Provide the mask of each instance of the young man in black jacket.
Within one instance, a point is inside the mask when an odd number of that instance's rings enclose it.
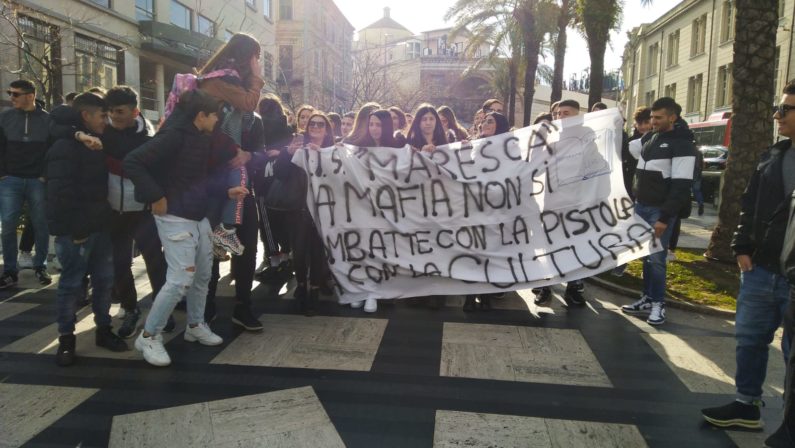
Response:
[[[151,206],[167,263],[166,282],[156,297],[140,336],[136,339],[135,346],[149,363],[156,366],[168,366],[171,360],[163,345],[161,334],[172,311],[184,295],[187,300],[188,326],[185,331],[184,340],[210,346],[220,345],[224,340],[211,331],[204,318],[205,305],[213,262],[211,235],[212,231],[208,218],[208,164],[211,153],[211,134],[218,119],[219,102],[199,89],[182,94],[175,113],[168,120],[175,120],[168,126],[164,126],[155,137],[126,156],[122,167],[135,185],[136,199]],[[235,189],[230,189],[230,197],[244,193]]]
[[[114,270],[114,296],[120,301],[124,320],[117,334],[125,339],[135,334],[140,314],[137,304],[138,298],[131,267],[133,256],[133,240],[139,249],[143,257],[152,290],[152,297],[156,297],[165,282],[166,272],[166,263],[153,216],[145,208],[145,204],[135,200],[135,187],[122,168],[122,160],[133,150],[147,142],[154,133],[151,125],[140,113],[138,106],[138,93],[128,86],[117,86],[107,91],[105,98],[109,108],[110,124],[105,130],[101,138],[109,172],[109,202],[113,210],[111,219],[110,232],[113,248]]]
[[[2,223],[2,239],[4,271],[0,278],[0,289],[5,289],[16,285],[18,280],[17,251],[17,227],[24,203],[27,202],[29,215],[35,231],[35,248],[36,252],[33,262],[34,271],[40,285],[49,285],[52,281],[46,270],[45,264],[49,243],[49,235],[45,210],[45,192],[44,179],[45,155],[53,140],[50,131],[50,121],[48,113],[36,104],[36,90],[34,84],[27,80],[16,80],[11,83],[8,92],[13,108],[0,113],[0,219]]]
[[[647,322],[651,325],[662,325],[666,320],[664,301],[666,285],[666,266],[667,250],[671,235],[680,210],[689,203],[696,155],[693,135],[684,121],[680,118],[681,108],[672,98],[664,97],[655,101],[651,107],[651,121],[654,132],[645,135],[641,140],[643,145],[639,155],[633,187],[635,198],[635,213],[653,227],[655,237],[662,250],[645,257],[643,261],[643,296],[633,304],[622,306],[622,312],[629,314],[648,314]]]
[[[705,420],[719,427],[762,428],[760,413],[762,391],[768,362],[768,348],[789,304],[790,285],[782,270],[780,260],[784,246],[790,198],[795,188],[795,151],[791,146],[791,139],[777,142],[763,154],[742,198],[740,221],[731,245],[741,272],[741,283],[738,297],[735,329],[737,342],[735,383],[737,390],[737,399],[726,405],[702,410]],[[778,125],[779,136],[795,137],[795,82],[791,82],[785,87],[782,102],[773,116]],[[790,348],[789,339],[791,335],[787,332],[782,342],[782,348],[786,359]]]
[[[76,300],[82,289],[82,282],[85,275],[90,274],[93,285],[92,305],[96,327],[96,345],[115,351],[124,351],[128,349],[126,343],[111,331],[110,296],[113,283],[112,247],[107,229],[110,221],[111,210],[108,200],[108,176],[104,153],[92,150],[71,138],[64,138],[57,141],[48,152],[46,158],[47,202],[47,215],[50,232],[55,236],[56,252],[63,268],[59,279],[57,295],[59,346],[56,357],[57,364],[63,366],[71,365],[75,360],[75,320]],[[103,133],[107,118],[107,106],[102,98],[92,93],[84,93],[75,98],[73,107],[80,117],[82,131],[98,136]]]

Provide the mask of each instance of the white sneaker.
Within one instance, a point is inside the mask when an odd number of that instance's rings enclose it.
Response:
[[[377,311],[377,300],[375,299],[367,299],[365,302],[364,307],[364,311],[368,313],[372,313]]]
[[[53,257],[52,261],[48,261],[48,267],[50,267],[57,271],[61,272],[63,269],[57,257]]]
[[[651,297],[644,295],[641,299],[629,305],[622,305],[621,310],[626,314],[634,315],[650,313],[652,309],[652,301]]]
[[[18,258],[17,264],[19,269],[33,269],[33,260],[31,252],[20,252]]]
[[[184,339],[189,342],[198,342],[203,345],[208,346],[216,346],[223,343],[223,339],[219,336],[211,331],[209,327],[206,323],[202,322],[195,327],[187,326],[184,335]]]
[[[351,302],[350,305],[351,308],[356,309],[360,308],[365,305],[363,304],[366,302],[362,301],[354,301],[356,302]]]
[[[651,325],[660,325],[664,323],[666,319],[665,314],[665,307],[663,302],[653,302],[651,306],[651,312],[646,322]]]
[[[134,345],[136,349],[142,353],[145,360],[152,365],[157,366],[167,366],[172,362],[163,344],[162,334],[153,335],[147,338],[144,335],[144,330],[142,330]]]
[[[676,260],[677,258],[674,251],[669,250],[667,256],[666,261],[671,262]]]

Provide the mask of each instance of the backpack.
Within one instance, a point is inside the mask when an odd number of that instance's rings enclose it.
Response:
[[[240,78],[238,72],[233,69],[219,69],[201,76],[191,73],[176,74],[173,81],[172,88],[168,96],[165,107],[164,115],[161,120],[161,124],[169,117],[175,108],[179,101],[180,96],[185,92],[197,89],[200,81],[207,79],[231,76]]]

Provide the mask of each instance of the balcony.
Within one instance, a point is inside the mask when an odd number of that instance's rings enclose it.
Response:
[[[154,21],[139,21],[139,29],[143,38],[141,48],[164,56],[185,64],[195,66],[209,59],[213,52],[222,45],[222,41],[197,32],[186,30],[175,25]]]

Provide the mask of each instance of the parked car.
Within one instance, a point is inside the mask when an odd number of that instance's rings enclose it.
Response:
[[[706,171],[721,171],[726,169],[726,167],[728,156],[728,148],[721,145],[706,145],[698,147],[702,154],[704,159],[703,170]]]

